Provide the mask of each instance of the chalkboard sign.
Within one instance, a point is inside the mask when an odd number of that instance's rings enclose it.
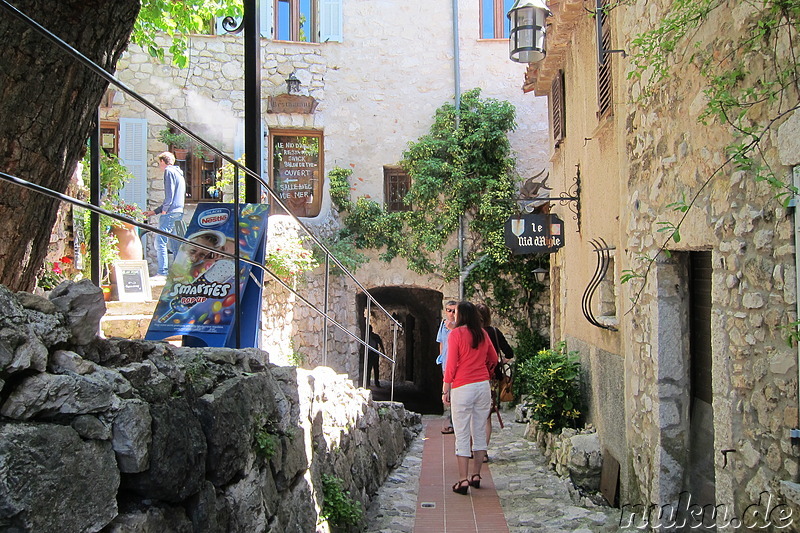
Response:
[[[147,262],[143,260],[123,260],[114,262],[114,266],[117,283],[117,288],[119,301],[146,301],[151,299],[151,290],[149,284],[149,278]]]

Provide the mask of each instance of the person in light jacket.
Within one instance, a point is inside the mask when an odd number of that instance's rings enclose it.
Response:
[[[175,223],[183,218],[186,189],[185,179],[182,170],[175,163],[175,156],[170,152],[164,152],[158,155],[159,168],[163,170],[165,197],[163,203],[154,210],[144,212],[145,217],[160,214],[158,228],[163,231],[175,234]],[[174,256],[178,254],[179,242],[166,236],[158,234],[155,240],[155,246],[158,263],[157,276],[166,276],[168,272],[168,245]]]

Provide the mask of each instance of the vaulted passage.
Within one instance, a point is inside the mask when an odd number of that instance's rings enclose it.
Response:
[[[435,362],[438,352],[436,336],[442,313],[442,293],[434,290],[405,287],[380,287],[370,290],[370,294],[404,327],[397,335],[397,362],[394,379],[394,399],[404,404],[407,409],[424,414],[441,413],[442,407],[440,394],[442,378],[440,367]],[[372,328],[382,338],[387,354],[391,355],[394,339],[389,320],[373,312],[370,321]],[[386,359],[380,362],[380,375],[381,387],[373,390],[373,397],[378,400],[389,399],[391,372],[391,364]],[[363,293],[356,296],[359,316],[366,316],[366,297]],[[363,321],[360,326],[363,339],[365,326]]]

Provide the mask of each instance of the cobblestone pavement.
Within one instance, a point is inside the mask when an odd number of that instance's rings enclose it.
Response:
[[[522,436],[526,425],[514,423],[509,411],[505,428],[500,430],[496,422],[489,449],[490,469],[509,528],[510,533],[560,533],[564,532],[587,533],[606,533],[624,531],[619,528],[620,510],[594,504],[576,494],[569,481],[559,478],[548,466],[546,460],[535,444]],[[384,533],[413,532],[419,478],[424,440],[422,433],[412,444],[402,464],[392,472],[376,496],[367,512],[367,531]],[[439,417],[425,415],[425,420],[433,420]]]

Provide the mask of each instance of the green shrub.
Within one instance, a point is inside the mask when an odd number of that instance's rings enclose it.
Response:
[[[515,357],[514,362],[515,368],[520,368],[526,363],[537,356],[540,351],[548,348],[549,344],[549,340],[543,336],[537,331],[529,328],[521,326],[517,328],[517,344],[514,350]],[[530,385],[526,382],[528,376],[517,373],[514,378],[514,397],[518,399],[530,389]]]
[[[351,497],[349,491],[345,491],[342,485],[342,480],[334,475],[328,475],[326,474],[322,476],[323,499],[321,517],[334,527],[349,527],[359,525],[362,519],[363,513],[360,503]]]
[[[580,363],[577,351],[567,352],[566,343],[562,341],[555,348],[541,350],[533,357],[518,364],[515,378],[520,395],[526,395],[525,403],[530,418],[536,421],[549,432],[558,432],[565,427],[576,427],[582,411],[582,405],[580,385]]]
[[[277,450],[278,442],[278,437],[266,428],[263,428],[257,432],[255,436],[256,442],[257,453],[268,460],[274,456]]]

